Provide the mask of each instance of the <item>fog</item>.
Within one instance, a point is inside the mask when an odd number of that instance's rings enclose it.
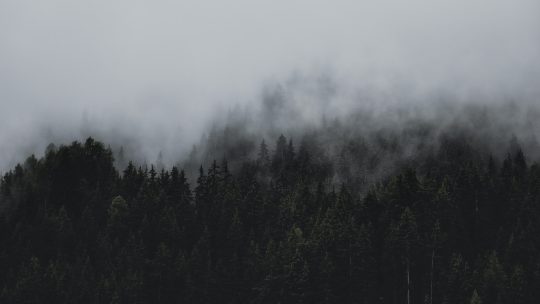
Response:
[[[489,106],[510,102],[519,107],[534,107],[540,100],[540,2],[536,0],[442,0],[322,1],[314,0],[272,1],[256,0],[212,1],[120,0],[116,1],[20,0],[0,0],[0,172],[5,170],[31,153],[42,154],[48,142],[65,143],[93,136],[111,145],[129,147],[130,157],[153,163],[161,151],[165,162],[170,164],[182,158],[209,128],[212,122],[226,119],[233,113],[259,113],[268,98],[284,90],[286,97],[281,105],[289,115],[276,115],[254,122],[258,128],[288,125],[293,129],[331,117],[340,117],[358,109],[382,110],[394,107],[429,107],[443,100],[457,104],[474,103]],[[524,116],[512,115],[511,119],[518,121]]]

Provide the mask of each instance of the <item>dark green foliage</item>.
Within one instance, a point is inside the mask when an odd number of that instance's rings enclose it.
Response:
[[[262,140],[259,153],[248,153],[256,144],[244,142],[239,147],[227,146],[228,155],[240,155],[232,171],[227,162],[213,162],[206,170],[201,166],[195,185],[190,185],[184,171],[137,167],[130,162],[121,175],[115,170],[111,151],[92,139],[57,148],[51,145],[42,159],[32,157],[2,177],[0,189],[0,267],[0,303],[448,303],[535,303],[540,296],[540,165],[529,166],[523,153],[517,146],[501,161],[475,150],[471,144],[458,136],[441,136],[439,148],[423,160],[397,167],[366,189],[365,177],[352,162],[364,159],[368,146],[361,142],[350,142],[339,160],[329,160],[323,148],[307,138],[297,145],[281,134],[273,150]],[[380,133],[377,139],[387,152],[396,153],[395,138]],[[245,155],[257,155],[251,160]]]

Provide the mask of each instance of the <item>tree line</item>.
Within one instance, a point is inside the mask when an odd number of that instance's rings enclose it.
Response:
[[[128,164],[122,172],[115,170],[113,152],[94,139],[49,149],[40,160],[32,156],[2,176],[0,187],[0,302],[7,303],[449,303],[533,303],[540,298],[540,165],[528,163],[523,152],[517,147],[501,160],[479,151],[459,137],[441,141],[439,148],[422,160],[398,168],[366,189],[361,189],[353,182],[335,182],[335,161],[324,157],[324,148],[301,143],[298,147],[282,135],[271,148],[262,140],[255,157],[243,159],[232,171],[226,160],[213,161],[207,168],[201,167],[191,186],[184,171],[177,168],[165,169]]]

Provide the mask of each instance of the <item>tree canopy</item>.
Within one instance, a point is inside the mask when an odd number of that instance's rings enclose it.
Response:
[[[39,159],[31,157],[2,176],[0,186],[0,302],[5,303],[448,303],[534,303],[540,296],[540,165],[529,163],[521,149],[511,151],[502,161],[456,142],[446,142],[424,160],[397,168],[365,189],[365,184],[357,184],[364,173],[348,171],[349,181],[336,181],[333,177],[335,163],[345,168],[355,160],[344,158],[331,163],[317,144],[296,144],[281,134],[273,146],[260,139],[259,152],[252,158],[245,158],[232,170],[226,160],[216,160],[192,178],[179,168],[137,166],[129,161],[122,172],[115,169],[113,153],[101,143],[89,138],[86,142],[48,148],[45,156]]]

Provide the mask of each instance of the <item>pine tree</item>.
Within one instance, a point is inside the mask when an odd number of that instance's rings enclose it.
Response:
[[[475,289],[472,296],[471,295],[470,304],[482,304],[482,301],[479,296],[476,289]]]
[[[108,210],[108,219],[107,224],[109,231],[110,229],[111,236],[118,238],[122,238],[126,236],[128,227],[127,226],[128,210],[128,206],[125,200],[120,196],[116,196],[112,201],[110,206]]]
[[[270,157],[267,145],[266,144],[264,138],[260,144],[257,161],[257,164],[261,167],[264,172],[265,170],[269,169],[270,163]]]

